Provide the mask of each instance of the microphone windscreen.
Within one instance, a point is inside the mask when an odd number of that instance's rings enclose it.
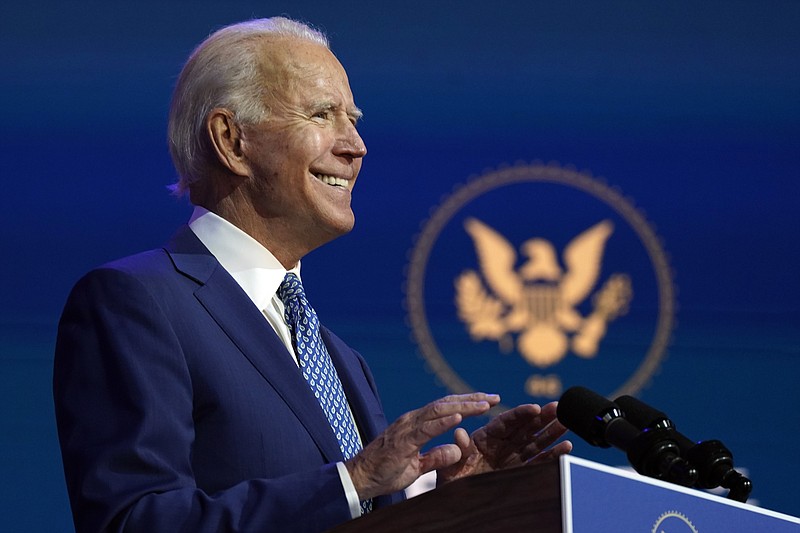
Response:
[[[625,395],[616,399],[615,402],[623,411],[626,419],[640,429],[662,427],[669,428],[674,426],[666,414],[629,395]]]
[[[673,430],[672,437],[682,451],[686,452],[692,448],[696,443],[677,431],[675,424],[670,420],[666,414],[641,401],[631,396],[625,395],[616,399],[615,402],[623,411],[626,419],[640,429],[648,429],[663,428]]]
[[[557,417],[561,423],[580,437],[595,446],[610,447],[605,438],[605,430],[606,422],[602,419],[617,407],[614,403],[602,396],[584,387],[576,386],[565,391],[559,400],[557,411]]]

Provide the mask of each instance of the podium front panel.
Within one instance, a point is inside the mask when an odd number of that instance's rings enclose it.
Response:
[[[745,532],[800,533],[800,519],[730,500],[702,491],[682,487],[571,456],[563,456],[561,460],[563,529],[564,533],[608,533],[631,532],[675,533]]]

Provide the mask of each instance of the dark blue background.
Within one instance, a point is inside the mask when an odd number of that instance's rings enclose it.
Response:
[[[641,397],[669,412],[686,435],[723,439],[755,482],[754,498],[770,509],[800,515],[795,485],[800,466],[794,443],[800,426],[800,303],[800,183],[800,3],[793,1],[623,2],[404,2],[32,2],[0,6],[0,174],[3,194],[0,281],[0,520],[8,531],[70,531],[71,527],[53,421],[49,382],[56,320],[70,286],[84,271],[105,261],[162,244],[191,213],[187,202],[170,197],[165,188],[174,178],[164,139],[167,106],[174,80],[189,51],[214,28],[247,18],[285,13],[315,23],[328,32],[334,50],[348,71],[357,104],[366,112],[361,131],[370,149],[354,197],[357,225],[354,233],[308,256],[303,276],[322,319],[367,356],[377,376],[391,418],[446,393],[415,352],[402,303],[407,254],[422,223],[453,186],[489,169],[518,161],[553,160],[601,175],[647,213],[667,248],[679,291],[678,325],[666,360]],[[576,454],[610,464],[625,462],[615,450],[593,450],[579,443]]]

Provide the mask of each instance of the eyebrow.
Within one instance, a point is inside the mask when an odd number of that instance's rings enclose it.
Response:
[[[320,102],[312,107],[316,111],[336,111],[341,108],[338,104],[330,102]],[[354,105],[349,107],[345,110],[347,115],[352,118],[356,121],[360,120],[363,116],[363,111],[359,108]]]
[[[357,121],[361,119],[362,119],[364,114],[362,110],[356,106],[351,107],[353,108],[348,109],[348,114],[352,117]]]

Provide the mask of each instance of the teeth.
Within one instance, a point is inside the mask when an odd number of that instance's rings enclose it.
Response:
[[[315,177],[324,183],[335,186],[347,187],[347,180],[345,179],[332,176],[329,175],[315,174]]]

